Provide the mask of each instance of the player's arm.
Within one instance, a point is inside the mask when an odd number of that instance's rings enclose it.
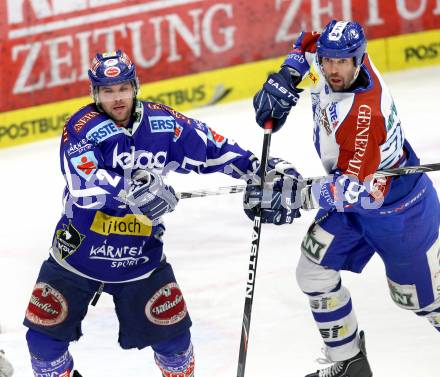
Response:
[[[288,55],[278,72],[270,75],[259,92],[254,96],[253,103],[255,109],[257,122],[262,128],[269,118],[273,118],[273,132],[277,131],[282,127],[286,120],[291,108],[297,104],[301,90],[297,86],[310,69],[310,65],[316,51],[316,43],[320,33],[312,32],[302,32],[295,43],[292,50]]]
[[[242,148],[233,140],[220,135],[204,123],[194,119],[188,118],[183,119],[176,119],[175,128],[175,133],[170,150],[171,160],[177,163],[177,171],[185,173],[193,171],[199,174],[205,174],[217,172],[224,173],[233,177],[246,179],[256,171],[258,163],[257,158],[249,151]]]

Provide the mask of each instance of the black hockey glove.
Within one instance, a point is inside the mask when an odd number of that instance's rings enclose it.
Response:
[[[256,121],[260,127],[264,127],[264,123],[271,117],[273,120],[273,132],[277,131],[282,127],[286,120],[291,108],[296,105],[299,98],[299,93],[303,91],[302,89],[298,89],[294,86],[290,69],[285,65],[278,73],[272,74],[269,76],[263,87],[254,97],[253,104],[256,114]]]
[[[172,187],[165,184],[161,176],[157,174],[145,171],[137,171],[134,175],[132,179],[130,188],[125,198],[125,202],[130,206],[134,213],[141,213],[145,215],[155,224],[166,213],[173,211],[179,200]]]
[[[271,223],[277,225],[288,224],[292,223],[294,218],[300,217],[299,205],[300,201],[300,194],[298,190],[298,180],[289,176],[299,178],[300,176],[290,163],[290,169],[288,169],[289,177],[284,177],[276,173],[275,166],[279,163],[286,163],[285,161],[277,158],[269,159],[267,170],[264,190],[261,189],[258,176],[249,181],[244,194],[243,202],[246,215],[253,221],[257,213],[258,207],[261,205],[262,210],[261,215],[261,223]]]

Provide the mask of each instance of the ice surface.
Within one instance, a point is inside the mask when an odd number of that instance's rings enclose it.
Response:
[[[194,323],[192,331],[196,355],[197,377],[223,377],[236,375],[236,371],[250,246],[251,223],[243,213],[240,194],[182,200],[174,213],[166,217],[165,249],[184,294]],[[58,165],[58,139],[0,151],[1,202],[0,271],[0,349],[4,349],[15,366],[17,377],[32,376],[25,339],[25,330],[21,322],[41,262],[46,258],[54,227],[60,213],[63,182]],[[246,370],[246,377],[287,376],[301,377],[319,367],[314,361],[320,354],[321,340],[310,313],[306,297],[298,290],[294,275],[301,240],[313,217],[313,212],[305,213],[289,227],[263,226]],[[439,377],[438,356],[440,345],[440,335],[424,320],[395,306],[389,296],[383,265],[378,257],[374,257],[361,275],[343,273],[343,282],[350,289],[360,326],[366,333],[367,350],[375,376],[424,377]],[[83,325],[84,338],[70,347],[77,365],[85,377],[114,376],[160,376],[150,350],[122,351],[117,344],[118,326],[110,297],[104,294],[96,307],[91,307]],[[386,75],[385,79],[391,88],[407,137],[424,163],[439,162],[440,138],[439,107],[440,67],[436,67]],[[304,176],[316,176],[324,173],[313,147],[310,99],[304,94],[283,129],[272,137],[271,154],[294,162]],[[255,125],[251,99],[244,101],[187,112],[190,116],[203,120],[218,132],[234,139],[260,156],[263,132]],[[173,175],[170,179],[177,191],[238,183],[225,175],[191,176]],[[440,172],[430,174],[436,185],[440,189]]]

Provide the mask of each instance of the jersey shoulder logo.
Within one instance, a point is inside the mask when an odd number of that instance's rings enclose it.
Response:
[[[217,133],[209,127],[208,128],[207,138],[211,141],[219,148],[226,142],[226,138],[223,136]]]
[[[100,123],[88,131],[85,137],[96,144],[100,143],[117,134],[123,133],[122,129],[118,128],[111,118]]]
[[[148,118],[150,126],[150,129],[152,133],[158,133],[167,132],[174,133],[174,128],[176,124],[176,120],[171,116],[149,116]]]
[[[97,116],[101,114],[100,113],[96,111],[89,111],[84,115],[79,118],[74,124],[73,126],[74,130],[78,133],[82,132],[81,131],[88,122]]]

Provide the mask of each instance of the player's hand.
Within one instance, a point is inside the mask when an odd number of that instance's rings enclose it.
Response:
[[[306,59],[306,52],[312,53],[316,53],[316,43],[320,35],[319,33],[315,32],[301,32],[297,40],[296,41],[292,51],[288,55],[283,65],[287,66],[293,69],[298,73],[301,78],[311,69]]]
[[[283,67],[278,73],[272,74],[269,76],[263,87],[254,97],[253,104],[256,114],[256,120],[259,126],[264,128],[264,124],[269,118],[273,118],[273,133],[279,130],[285,122],[291,108],[296,105],[299,98],[299,94],[302,90],[294,87],[291,74],[288,67]]]
[[[256,215],[258,207],[261,206],[261,223],[271,223],[276,225],[289,224],[293,222],[294,218],[300,217],[299,205],[297,205],[297,190],[299,175],[290,163],[289,177],[283,177],[276,172],[275,168],[278,163],[285,163],[285,161],[274,158],[269,160],[267,170],[264,191],[261,187],[258,176],[248,181],[243,200],[244,210],[247,216],[253,221]]]
[[[328,210],[335,209],[339,211],[343,211],[347,209],[360,204],[362,198],[369,195],[367,188],[355,177],[343,174],[337,169],[333,174],[328,177],[326,181],[313,184],[302,189],[301,196],[302,208],[307,210],[311,209],[322,208]]]
[[[131,186],[125,198],[126,203],[131,207],[134,213],[141,213],[145,215],[155,224],[165,213],[172,212],[175,208],[179,200],[174,190],[171,186],[165,184],[161,176],[152,172],[142,171],[137,171],[132,178]]]

